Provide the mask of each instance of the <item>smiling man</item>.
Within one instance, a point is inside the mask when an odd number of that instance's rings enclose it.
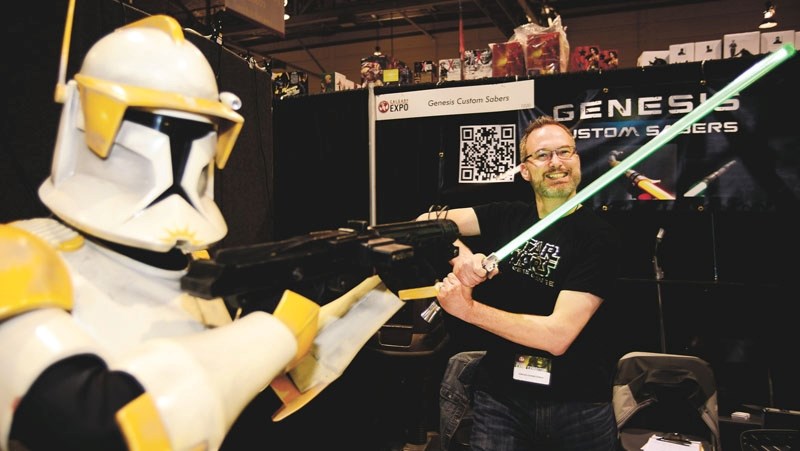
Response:
[[[459,255],[451,261],[453,268],[440,285],[437,300],[449,315],[478,328],[473,331],[478,339],[470,341],[487,351],[478,365],[471,386],[473,390],[473,422],[470,444],[472,450],[510,451],[543,449],[552,450],[615,450],[617,440],[617,429],[611,402],[613,373],[619,353],[614,346],[617,315],[612,314],[614,284],[617,278],[619,238],[613,228],[587,208],[576,207],[551,227],[523,244],[491,271],[484,269],[486,254],[506,244],[575,195],[581,180],[580,160],[572,133],[566,126],[550,117],[539,117],[526,128],[520,143],[521,175],[534,190],[534,202],[504,201],[447,211],[447,218],[457,223],[461,237],[476,237],[471,249],[458,240]]]

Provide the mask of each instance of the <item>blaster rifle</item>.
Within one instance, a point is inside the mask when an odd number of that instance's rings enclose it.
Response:
[[[222,297],[231,309],[246,307],[269,310],[263,303],[274,302],[288,288],[325,304],[327,292],[330,301],[336,294],[345,292],[367,277],[378,273],[388,289],[396,292],[401,289],[433,283],[439,275],[438,265],[445,269],[448,261],[458,255],[458,248],[452,244],[458,237],[458,227],[453,221],[445,219],[402,222],[371,226],[364,221],[349,221],[347,227],[331,230],[317,231],[279,241],[219,249],[213,252],[211,259],[192,260],[186,275],[181,280],[181,288],[189,294],[206,299]]]

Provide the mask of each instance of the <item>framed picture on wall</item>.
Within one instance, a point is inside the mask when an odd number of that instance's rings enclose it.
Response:
[[[722,40],[718,39],[716,40],[712,40],[695,42],[694,57],[696,61],[717,60],[722,58]]]
[[[755,31],[753,32],[747,32],[731,34],[725,34],[723,37],[723,58],[731,58],[756,55],[760,53],[760,32]]]
[[[795,34],[795,30],[785,30],[787,31],[765,32],[761,34],[760,52],[765,54],[770,53],[781,48],[784,45],[788,43],[792,45]]]

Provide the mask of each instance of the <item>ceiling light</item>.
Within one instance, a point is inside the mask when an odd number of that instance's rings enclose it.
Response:
[[[284,16],[283,14],[284,21],[289,20],[291,16],[286,12],[286,8],[288,4],[288,0],[284,0],[283,4],[284,8]]]
[[[768,1],[765,5],[765,9],[763,13],[763,19],[759,27],[761,29],[765,29],[772,28],[777,26],[777,22],[774,18],[776,12],[775,7],[772,1]]]

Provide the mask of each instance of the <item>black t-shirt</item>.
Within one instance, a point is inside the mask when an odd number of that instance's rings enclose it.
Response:
[[[618,353],[615,347],[616,328],[622,326],[614,322],[619,316],[612,313],[620,244],[618,235],[612,227],[587,208],[580,208],[573,213],[560,219],[516,249],[499,263],[500,274],[474,288],[473,297],[479,301],[502,310],[545,316],[551,314],[560,290],[589,292],[605,300],[567,351],[562,356],[555,356],[545,351],[526,347],[487,333],[483,338],[487,352],[476,375],[475,385],[490,392],[515,397],[525,396],[541,400],[568,400],[592,402],[610,401],[612,393],[612,384]],[[522,202],[496,202],[475,207],[481,233],[479,244],[487,248],[472,250],[488,254],[502,247],[539,220],[535,204]]]

